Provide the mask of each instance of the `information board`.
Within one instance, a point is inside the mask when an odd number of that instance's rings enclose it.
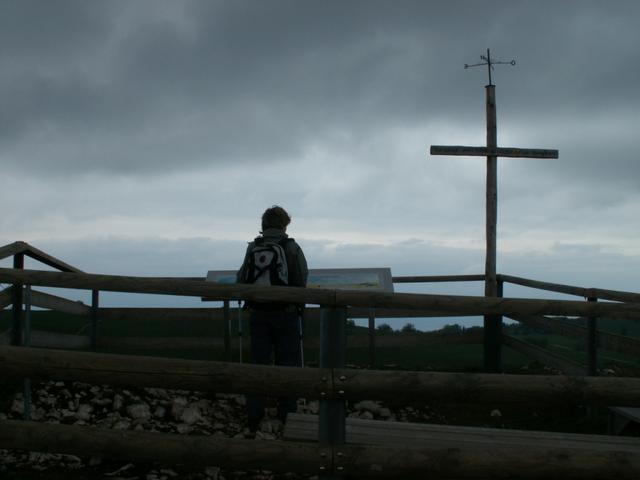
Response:
[[[390,268],[385,267],[381,268],[346,268],[324,269],[310,269],[307,284],[307,288],[319,288],[349,290],[359,290],[389,292],[393,292],[393,282]],[[236,270],[212,270],[207,273],[206,281],[214,282],[224,284],[234,284],[236,280]]]

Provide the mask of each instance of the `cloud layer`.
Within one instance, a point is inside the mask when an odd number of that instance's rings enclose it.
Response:
[[[637,214],[640,205],[637,136],[640,35],[636,26],[640,5],[636,2],[556,1],[520,2],[328,1],[185,1],[89,2],[68,0],[57,2],[5,1],[0,7],[0,159],[3,169],[0,185],[5,206],[0,241],[23,240],[73,256],[80,249],[81,268],[91,271],[201,275],[208,269],[231,266],[248,239],[257,234],[259,213],[271,204],[280,203],[293,213],[292,233],[311,253],[312,261],[321,266],[388,265],[398,274],[480,272],[483,267],[484,229],[484,159],[428,157],[430,144],[484,144],[484,92],[488,74],[483,66],[465,70],[462,65],[478,62],[489,46],[494,58],[518,63],[496,66],[499,144],[506,146],[560,149],[560,160],[503,159],[499,161],[499,267],[592,284],[608,278],[620,288],[634,289],[637,282],[629,272],[638,271]],[[566,274],[582,268],[573,253],[580,252],[591,276]],[[614,271],[629,282],[621,286],[605,272]]]

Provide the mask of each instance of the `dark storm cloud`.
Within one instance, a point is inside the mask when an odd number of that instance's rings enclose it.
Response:
[[[587,115],[636,104],[638,34],[634,25],[639,9],[635,2],[618,2],[605,7],[595,2],[305,2],[283,1],[259,2],[13,2],[3,2],[0,24],[1,53],[0,94],[3,106],[0,115],[0,153],[5,163],[24,170],[99,171],[118,173],[161,171],[213,163],[283,160],[299,158],[310,144],[329,142],[342,131],[354,142],[366,141],[392,128],[437,120],[482,131],[484,68],[463,71],[462,64],[475,62],[488,46],[501,59],[517,58],[518,66],[496,68],[500,119],[529,126],[532,133],[564,116]],[[431,143],[447,143],[444,137]]]

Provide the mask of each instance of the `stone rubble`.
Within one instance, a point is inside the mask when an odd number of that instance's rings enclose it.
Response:
[[[153,388],[125,389],[103,385],[92,385],[76,382],[50,381],[32,385],[31,419],[35,421],[74,425],[87,425],[116,430],[131,430],[200,435],[217,435],[233,438],[249,438],[249,432],[246,426],[245,397],[241,395],[223,394],[206,394],[190,391]],[[51,478],[64,478],[64,472],[79,470],[91,472],[91,478],[151,480],[166,480],[177,478],[190,480],[283,479],[316,478],[312,475],[278,474],[262,471],[255,472],[225,471],[213,465],[198,471],[177,472],[179,466],[170,468],[119,462],[95,457],[82,459],[72,455],[0,450],[0,478],[3,472],[52,472]],[[365,400],[349,406],[349,416],[367,419],[398,421],[430,421],[434,415],[427,407],[419,408],[406,407],[392,410],[380,402]],[[276,408],[267,408],[266,417],[255,436],[256,441],[281,440],[284,426],[277,418]],[[22,419],[24,412],[23,393],[16,393],[6,411],[0,413],[0,419]],[[319,402],[301,399],[298,403],[298,413],[318,414]]]

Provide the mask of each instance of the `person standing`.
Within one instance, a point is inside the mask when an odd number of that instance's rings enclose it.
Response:
[[[306,259],[301,248],[295,240],[287,235],[287,228],[291,221],[289,214],[281,206],[273,206],[263,213],[261,221],[262,229],[259,236],[249,243],[242,265],[237,274],[237,283],[305,287],[307,283],[308,269]],[[246,306],[250,311],[251,361],[257,364],[272,364],[283,366],[301,366],[301,318],[303,305],[278,302],[267,303],[255,302],[247,302]],[[248,425],[251,432],[256,432],[265,412],[265,397],[249,396],[247,401]],[[287,414],[296,410],[296,398],[282,397],[278,399],[278,418],[284,423]]]

